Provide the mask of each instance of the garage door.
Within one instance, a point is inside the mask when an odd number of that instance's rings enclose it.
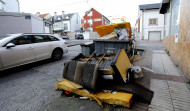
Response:
[[[159,31],[153,31],[149,32],[149,41],[161,41],[161,32]]]

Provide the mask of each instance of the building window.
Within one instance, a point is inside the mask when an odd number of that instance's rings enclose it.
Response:
[[[25,18],[26,19],[31,20],[31,16],[30,15],[26,15]]]
[[[54,30],[62,30],[63,29],[63,25],[62,22],[55,22],[53,25]]]
[[[94,19],[94,21],[101,21],[101,18],[97,18],[99,19]]]
[[[68,30],[68,26],[66,22],[64,25],[64,30]]]
[[[158,25],[158,19],[156,18],[153,18],[149,19],[149,25]]]
[[[86,20],[84,20],[84,25],[86,22]]]
[[[92,16],[92,11],[90,11],[88,15],[88,16]]]
[[[179,32],[179,28],[180,14],[180,0],[172,0],[171,13],[171,29],[170,30],[171,34],[174,34]]]
[[[88,23],[91,25],[93,25],[91,18],[90,20],[89,18]]]

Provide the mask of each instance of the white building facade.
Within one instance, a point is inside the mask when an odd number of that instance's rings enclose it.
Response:
[[[0,36],[13,33],[44,33],[44,30],[43,19],[32,14],[28,13],[23,13],[7,12],[1,12],[0,15]]]
[[[157,4],[151,4],[143,5],[139,5],[139,9],[138,24],[138,31],[140,39],[144,40],[155,41],[162,41],[164,36],[164,15],[160,14],[159,13],[159,9],[160,5],[159,3]]]
[[[44,33],[52,33],[52,18],[50,13],[40,14],[40,12],[37,12],[35,15],[43,19],[44,29]]]
[[[0,12],[20,12],[19,1],[17,0],[0,0]]]
[[[70,32],[75,32],[76,30],[80,30],[81,20],[80,15],[79,17],[78,13],[64,14],[64,12],[62,12],[62,15],[56,15],[56,12],[53,18],[53,32],[58,34],[61,35],[64,33],[68,34],[66,33]]]

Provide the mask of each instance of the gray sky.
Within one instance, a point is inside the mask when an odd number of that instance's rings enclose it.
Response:
[[[91,8],[93,7],[94,8],[104,15],[107,16],[113,16],[117,17],[126,16],[128,20],[128,22],[131,22],[131,25],[134,25],[138,15],[138,5],[142,4],[157,3],[158,3],[162,0],[19,0],[20,4],[20,8],[21,12],[31,13],[35,14],[36,12],[40,12],[41,14],[46,13],[50,13],[52,16],[56,11],[59,15],[63,11],[65,11],[66,15],[67,13],[71,13],[78,12],[81,18],[84,16],[85,11],[87,11]]]

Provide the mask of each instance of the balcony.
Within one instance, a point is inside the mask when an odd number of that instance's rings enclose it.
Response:
[[[56,31],[62,30],[63,32],[64,28],[63,23],[61,22],[57,22],[53,24],[53,30]]]

